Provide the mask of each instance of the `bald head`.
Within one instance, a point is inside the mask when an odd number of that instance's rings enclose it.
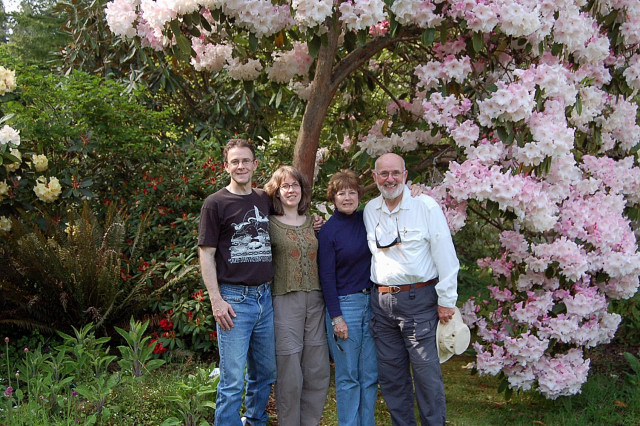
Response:
[[[375,170],[380,170],[383,168],[389,167],[393,168],[394,167],[399,170],[405,170],[405,164],[404,159],[400,156],[394,153],[385,153],[378,158],[375,162]]]

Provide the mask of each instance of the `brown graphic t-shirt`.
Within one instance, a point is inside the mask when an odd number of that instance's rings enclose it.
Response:
[[[273,277],[272,254],[269,233],[269,217],[271,201],[267,194],[263,190],[254,189],[251,194],[243,195],[234,194],[224,188],[207,197],[201,209],[198,246],[216,247],[215,257],[218,282],[255,286],[270,281]]]

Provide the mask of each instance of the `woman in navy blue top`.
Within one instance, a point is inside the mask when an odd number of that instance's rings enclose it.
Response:
[[[357,210],[363,194],[363,189],[359,178],[352,170],[345,170],[335,174],[328,183],[327,198],[336,205],[334,214],[321,229],[318,236],[318,255],[319,275],[327,310],[326,323],[330,351],[335,364],[335,373],[338,419],[339,425],[353,425],[362,426],[375,425],[374,411],[377,395],[377,361],[375,344],[369,330],[369,322],[371,314],[370,299],[371,286],[370,275],[371,255],[367,242],[362,210]]]

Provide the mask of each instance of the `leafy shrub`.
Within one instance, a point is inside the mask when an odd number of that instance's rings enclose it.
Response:
[[[16,219],[12,232],[5,237],[5,243],[0,250],[0,257],[6,272],[0,280],[0,289],[4,302],[9,308],[0,315],[0,322],[26,328],[36,328],[51,332],[55,330],[70,330],[72,326],[95,322],[97,328],[119,321],[139,309],[148,295],[147,280],[154,272],[154,268],[150,268],[128,279],[128,271],[121,268],[125,241],[125,222],[111,211],[105,218],[103,224],[99,222],[86,204],[80,213],[71,212],[66,224],[49,219],[44,232],[36,225],[26,225]],[[136,242],[131,249],[136,254]]]

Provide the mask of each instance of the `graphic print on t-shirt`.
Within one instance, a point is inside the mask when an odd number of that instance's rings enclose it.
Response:
[[[256,205],[254,208],[246,213],[242,222],[237,224],[232,224],[235,230],[234,234],[231,239],[230,258],[228,263],[268,262],[271,262],[271,248],[268,225],[269,221],[267,216],[262,216]]]

